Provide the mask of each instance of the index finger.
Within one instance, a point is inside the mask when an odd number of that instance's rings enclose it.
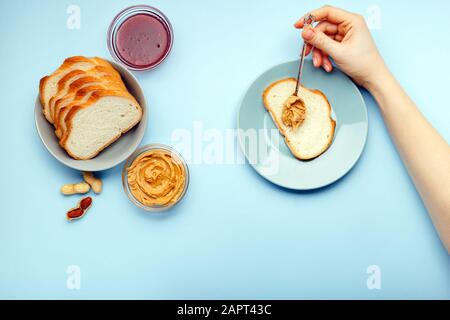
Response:
[[[312,11],[309,13],[315,17],[315,21],[323,21],[325,20],[333,23],[338,24],[350,19],[352,15],[351,13],[342,9],[337,8],[330,6],[325,6],[318,9]],[[295,24],[295,28],[304,28],[304,17],[300,18]]]

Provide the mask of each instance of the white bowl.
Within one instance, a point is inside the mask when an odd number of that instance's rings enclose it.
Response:
[[[89,160],[76,160],[70,157],[64,149],[60,147],[59,142],[55,134],[53,125],[48,122],[43,114],[40,101],[38,96],[35,105],[35,122],[38,133],[43,143],[49,152],[59,161],[69,167],[83,171],[99,171],[111,168],[126,160],[137,148],[143,138],[147,124],[147,104],[142,89],[134,75],[123,66],[115,62],[109,61],[120,74],[130,93],[136,98],[143,110],[143,117],[139,124],[122,136],[115,142],[104,150],[94,158]]]

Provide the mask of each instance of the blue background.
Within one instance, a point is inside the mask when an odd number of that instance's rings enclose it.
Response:
[[[66,222],[65,213],[78,199],[59,195],[60,185],[80,179],[79,173],[60,164],[45,149],[36,132],[33,111],[39,78],[55,69],[66,56],[78,55],[110,57],[106,44],[106,32],[113,15],[134,1],[10,1],[0,0],[1,64],[0,149],[1,186],[0,233],[0,298],[164,298],[362,298],[366,299],[395,298],[450,298],[450,260],[392,143],[372,98],[364,91],[369,114],[369,134],[366,148],[359,162],[346,177],[334,185],[314,192],[298,193],[276,187],[257,175],[249,165],[191,165],[191,184],[186,197],[176,208],[163,215],[146,214],[133,206],[122,191],[121,174],[123,164],[102,173],[104,192],[94,198],[94,206],[85,218],[75,223]],[[299,34],[292,25],[302,14],[323,4],[315,1],[288,0],[266,1],[180,1],[146,2],[161,9],[171,20],[176,35],[173,50],[166,62],[153,71],[136,74],[144,89],[150,108],[149,125],[142,144],[154,142],[172,144],[171,134],[177,127],[192,130],[194,120],[202,121],[203,128],[234,129],[239,103],[246,89],[257,76],[273,65],[295,59],[301,45]],[[370,4],[381,8],[381,30],[373,30],[373,34],[389,66],[432,124],[449,140],[450,136],[448,98],[450,7],[449,1],[337,1],[330,3],[366,15]],[[81,267],[81,290],[66,289],[66,269],[70,264]],[[81,7],[81,30],[66,29],[67,7],[73,3]],[[368,290],[366,268],[374,264],[381,267],[381,290]]]

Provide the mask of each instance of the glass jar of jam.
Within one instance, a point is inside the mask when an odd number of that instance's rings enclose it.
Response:
[[[120,63],[124,64],[128,68],[132,70],[146,70],[154,68],[160,64],[167,57],[171,50],[173,42],[173,30],[170,22],[164,14],[156,8],[145,5],[139,5],[126,8],[117,15],[113,20],[108,31],[108,47],[113,58]]]

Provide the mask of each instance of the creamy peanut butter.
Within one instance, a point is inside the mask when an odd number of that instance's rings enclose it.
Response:
[[[302,99],[297,96],[291,95],[287,100],[283,109],[282,116],[282,121],[286,126],[291,127],[294,131],[298,129],[305,119],[306,117],[306,108],[304,103]]]
[[[154,149],[145,152],[138,156],[132,163],[128,170],[127,176],[129,188],[133,196],[141,203],[146,206],[164,206],[169,205],[178,201],[182,195],[185,187],[186,179],[186,171],[180,159],[169,151],[162,149]]]

